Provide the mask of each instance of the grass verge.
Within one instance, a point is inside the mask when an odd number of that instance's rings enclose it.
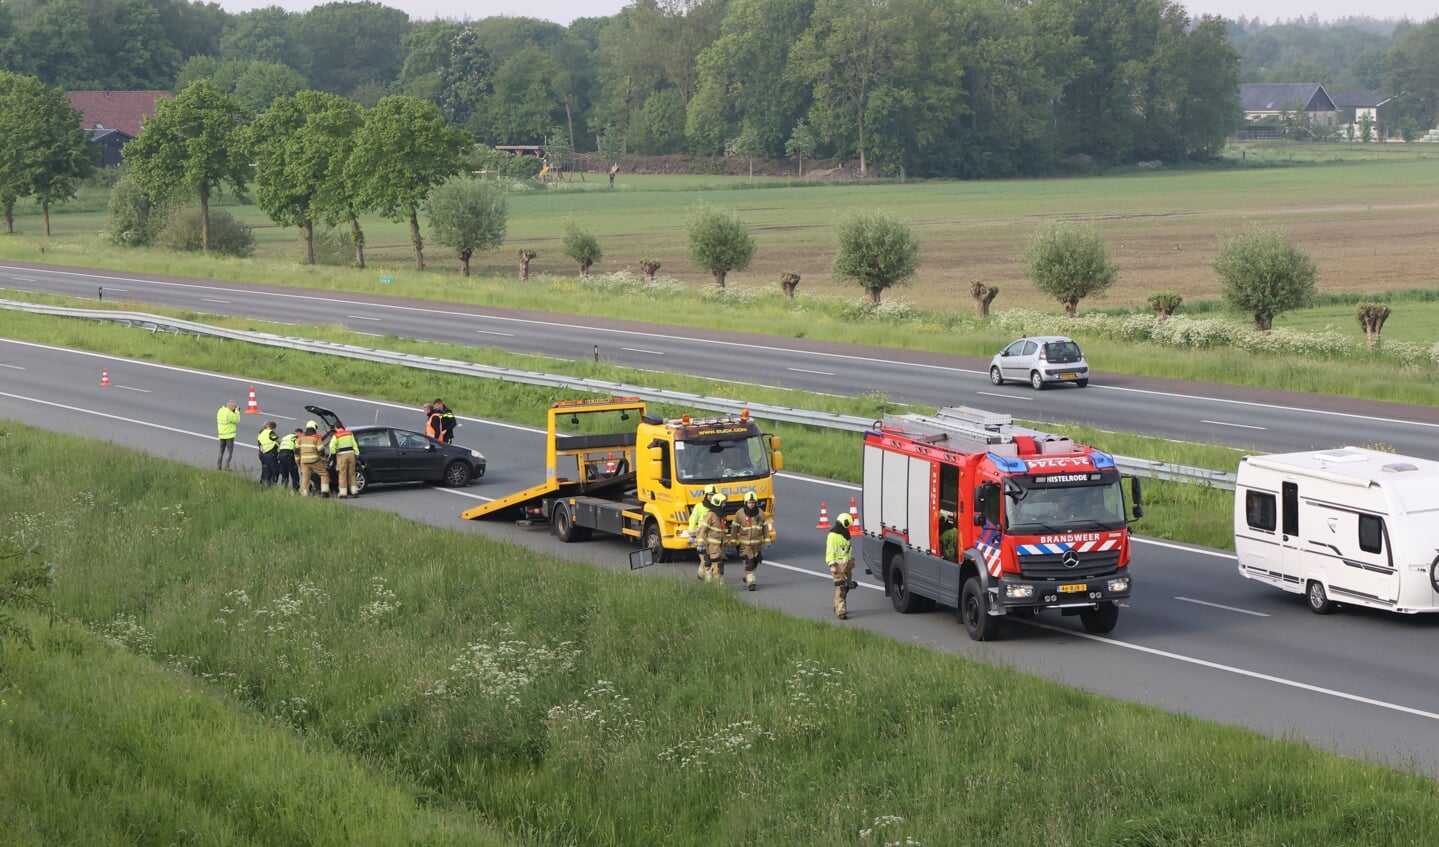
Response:
[[[974,840],[1065,845],[1192,844],[1410,845],[1439,838],[1432,781],[1229,728],[1091,695],[874,635],[752,607],[714,586],[618,574],[576,565],[489,540],[412,524],[396,516],[301,499],[110,445],[8,424],[0,434],[8,469],[0,479],[0,509],[14,516],[3,541],[21,550],[37,544],[57,575],[53,596],[59,616],[105,638],[108,648],[64,623],[41,630],[35,655],[7,642],[0,746],[9,789],[0,807],[56,821],[67,803],[89,817],[160,821],[156,834],[181,830],[194,843],[380,843],[412,822],[437,840],[478,815],[514,840],[535,845],[950,844]],[[313,800],[329,806],[309,830],[253,830],[268,819],[283,827]],[[83,490],[50,484],[60,463],[89,469]],[[214,773],[186,758],[209,756]]]
[[[429,397],[442,396],[463,414],[543,427],[551,402],[579,394],[514,383],[470,378],[189,336],[158,335],[114,325],[0,310],[0,336],[288,383],[300,372],[319,380],[324,390],[417,405]],[[484,349],[390,337],[377,342],[384,349],[526,370],[560,372],[577,376],[876,419],[889,412],[910,411],[878,391],[856,399],[743,385],[661,372],[640,371],[581,361],[573,363]],[[1136,527],[1146,534],[1212,547],[1232,548],[1231,496],[1228,492],[1191,485],[1151,482],[1146,485],[1146,518]],[[766,429],[781,436],[788,470],[858,483],[862,474],[858,434],[771,422]],[[1216,446],[1178,444],[1165,439],[1049,425],[1044,428],[1072,432],[1076,439],[1116,454],[1197,467],[1233,469],[1242,451]],[[238,329],[285,333],[294,328],[258,322],[170,312],[185,319],[212,322]],[[368,345],[371,340],[335,327],[306,327],[307,338]],[[663,412],[674,415],[691,410],[658,405]],[[168,313],[148,306],[145,311]]]

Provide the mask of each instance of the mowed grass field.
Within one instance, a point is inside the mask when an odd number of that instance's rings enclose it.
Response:
[[[730,287],[775,289],[781,272],[801,273],[800,295],[859,299],[857,285],[832,279],[833,225],[843,214],[856,209],[887,207],[912,224],[921,242],[922,266],[914,279],[885,296],[919,308],[972,310],[968,286],[977,279],[1002,290],[993,307],[1059,309],[1026,280],[1020,255],[1036,224],[1055,219],[1093,222],[1106,237],[1122,273],[1107,295],[1081,303],[1081,309],[1142,308],[1149,294],[1177,290],[1190,303],[1217,300],[1220,288],[1210,265],[1220,240],[1252,224],[1281,228],[1319,264],[1321,293],[1360,292],[1377,294],[1430,287],[1439,245],[1439,149],[1413,145],[1328,145],[1244,148],[1238,155],[1278,163],[1288,157],[1311,164],[1207,170],[1143,171],[1102,177],[975,182],[883,182],[803,183],[777,178],[621,175],[611,192],[601,174],[547,189],[533,182],[512,193],[508,240],[502,248],[474,259],[475,275],[515,278],[520,247],[539,251],[530,273],[573,277],[578,271],[559,249],[564,223],[570,219],[598,236],[604,255],[594,272],[633,269],[643,256],[661,260],[661,274],[699,287],[710,283],[708,274],[690,267],[684,223],[687,210],[702,202],[736,209],[753,230],[758,248],[751,268],[729,275]],[[406,224],[368,218],[365,222],[371,268],[354,278],[370,284],[381,274],[393,275],[396,294],[423,280],[460,285],[455,260],[440,244],[428,244],[424,274],[414,272]],[[103,198],[90,193],[72,206],[56,208],[46,260],[118,266],[145,258],[104,246],[97,236],[104,225]],[[225,208],[258,228],[259,249],[249,265],[291,276],[306,285],[314,271],[299,268],[298,231],[274,226],[254,205],[230,205]],[[10,258],[37,256],[43,244],[37,210],[23,204],[18,211],[23,238],[0,240],[0,251]],[[1424,334],[1397,312],[1387,332]]]

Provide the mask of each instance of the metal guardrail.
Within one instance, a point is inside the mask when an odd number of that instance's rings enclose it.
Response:
[[[601,380],[527,371],[267,333],[233,330],[201,323],[137,312],[67,308],[0,299],[0,309],[113,322],[160,332],[212,337],[280,348],[481,378],[607,394],[635,396],[648,401],[733,413],[746,409],[757,418],[855,432],[869,431],[875,423],[874,419],[780,406],[770,406],[729,399],[661,389],[654,389]],[[1121,471],[1141,477],[1234,490],[1236,476],[1232,473],[1114,455]]]

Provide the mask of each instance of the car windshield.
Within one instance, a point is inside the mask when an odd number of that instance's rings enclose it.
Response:
[[[684,483],[753,478],[766,475],[769,471],[768,459],[762,440],[758,435],[736,440],[731,439],[715,441],[676,441],[676,463],[679,480]]]
[[[1117,479],[1109,483],[1062,487],[1033,487],[1020,490],[1018,495],[1011,493],[1007,499],[1006,521],[1011,532],[1119,529],[1126,525],[1124,506],[1121,486]]]
[[[1082,357],[1079,346],[1074,341],[1065,341],[1061,342],[1050,342],[1045,344],[1045,360],[1051,363],[1066,363],[1079,361]]]

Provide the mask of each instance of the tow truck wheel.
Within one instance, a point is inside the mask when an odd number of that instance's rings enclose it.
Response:
[[[1306,587],[1306,596],[1310,608],[1315,614],[1324,615],[1330,614],[1335,609],[1335,605],[1328,597],[1323,585],[1317,580],[1310,580]]]
[[[997,634],[999,626],[999,618],[988,615],[988,606],[987,595],[977,577],[969,577],[962,586],[958,610],[960,620],[971,640],[980,641],[993,640]]]
[[[671,552],[663,546],[662,535],[658,523],[651,517],[645,521],[643,535],[643,545],[650,550],[654,563],[665,563],[671,561]]]
[[[1085,631],[1094,634],[1103,634],[1111,632],[1117,624],[1119,613],[1119,607],[1111,602],[1092,609],[1086,609],[1080,613],[1081,622]]]
[[[575,526],[567,506],[560,504],[555,506],[552,518],[552,528],[555,535],[560,541],[567,543],[586,540],[589,536],[589,529]]]

